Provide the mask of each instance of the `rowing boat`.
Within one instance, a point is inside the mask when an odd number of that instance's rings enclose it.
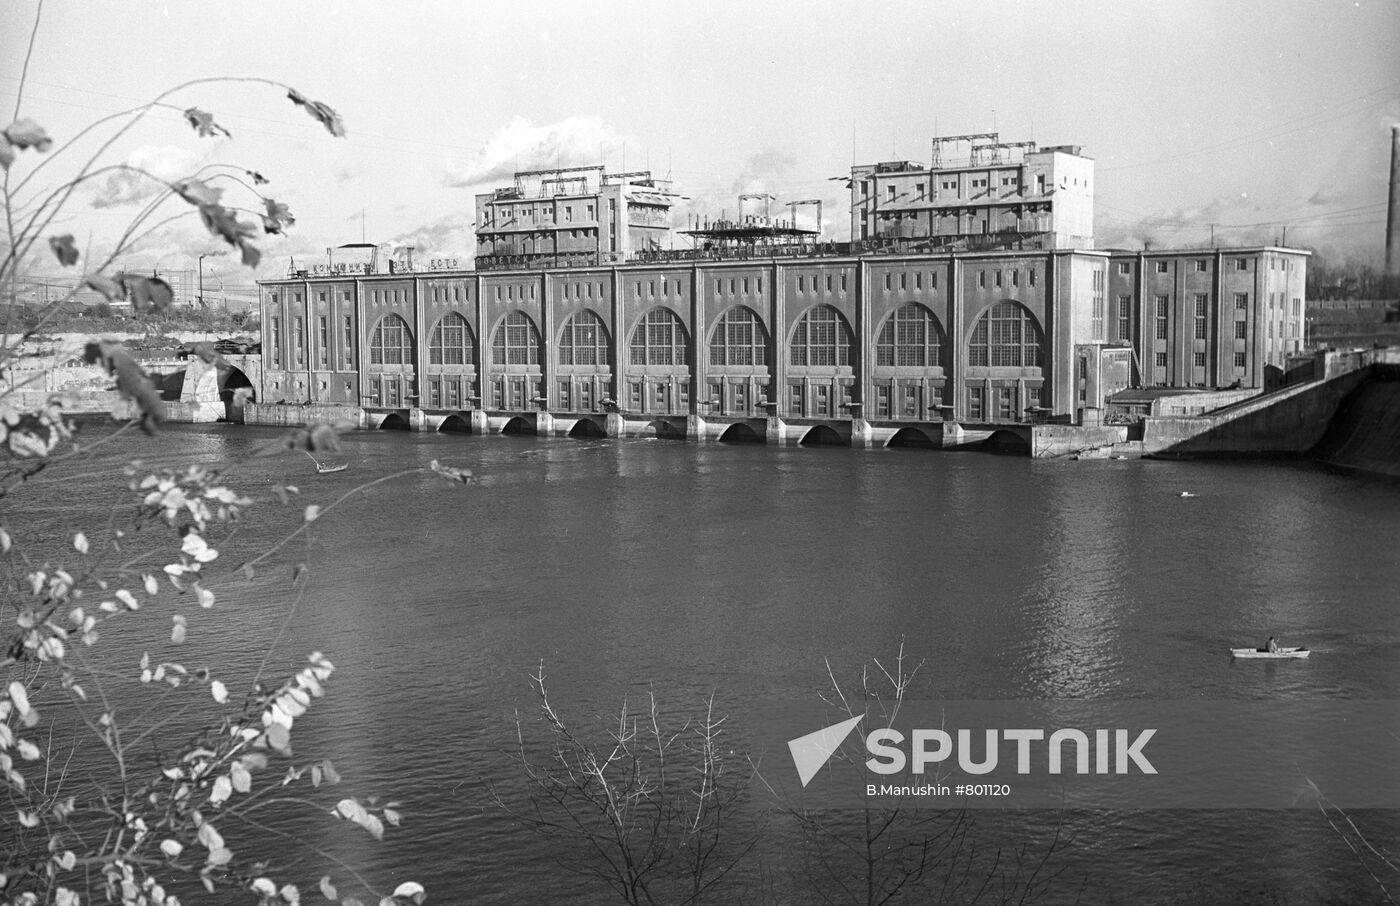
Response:
[[[1284,647],[1272,652],[1263,649],[1247,648],[1232,648],[1232,657],[1246,659],[1254,658],[1261,659],[1306,658],[1312,653],[1305,647]]]

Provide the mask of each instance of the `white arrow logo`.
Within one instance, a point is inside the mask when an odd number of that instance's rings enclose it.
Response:
[[[834,752],[839,748],[855,726],[863,716],[857,716],[789,741],[788,745],[802,784],[804,788],[826,763]]]

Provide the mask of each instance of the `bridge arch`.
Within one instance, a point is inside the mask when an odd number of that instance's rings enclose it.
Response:
[[[406,431],[411,430],[411,425],[405,413],[399,411],[395,411],[387,414],[379,425],[379,430],[393,430]]]
[[[502,428],[501,435],[535,435],[537,432],[536,427],[531,421],[519,416],[511,418]]]
[[[1030,455],[1031,451],[1029,436],[1012,430],[1001,429],[993,432],[980,446],[986,452],[1015,456]]]
[[[224,421],[242,423],[244,405],[248,402],[257,402],[256,388],[250,378],[240,367],[225,364],[217,369],[218,395],[224,406]]]
[[[836,431],[827,425],[816,425],[804,434],[800,442],[800,446],[846,446],[850,443]]]
[[[932,448],[936,446],[931,437],[922,430],[914,427],[905,427],[896,432],[886,443],[885,447],[902,448]]]
[[[572,438],[599,438],[607,436],[605,428],[590,418],[584,417],[578,419],[567,435]]]
[[[728,443],[748,443],[761,444],[765,440],[752,428],[743,422],[730,425],[721,435],[718,441]]]
[[[471,421],[458,412],[445,417],[437,430],[441,433],[472,433]]]

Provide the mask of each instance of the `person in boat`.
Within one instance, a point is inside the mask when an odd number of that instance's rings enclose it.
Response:
[[[1264,649],[1269,653],[1277,653],[1280,649],[1277,641],[1274,636],[1270,636]]]

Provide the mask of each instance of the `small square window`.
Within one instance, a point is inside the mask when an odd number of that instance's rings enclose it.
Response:
[[[1156,273],[1163,274],[1168,273],[1168,263],[1164,261],[1155,262],[1155,269]]]
[[[1126,262],[1119,262],[1117,266],[1119,275],[1126,275],[1130,274],[1130,264]]]
[[[1204,259],[1197,259],[1195,262],[1195,272],[1207,272],[1207,261]]]

